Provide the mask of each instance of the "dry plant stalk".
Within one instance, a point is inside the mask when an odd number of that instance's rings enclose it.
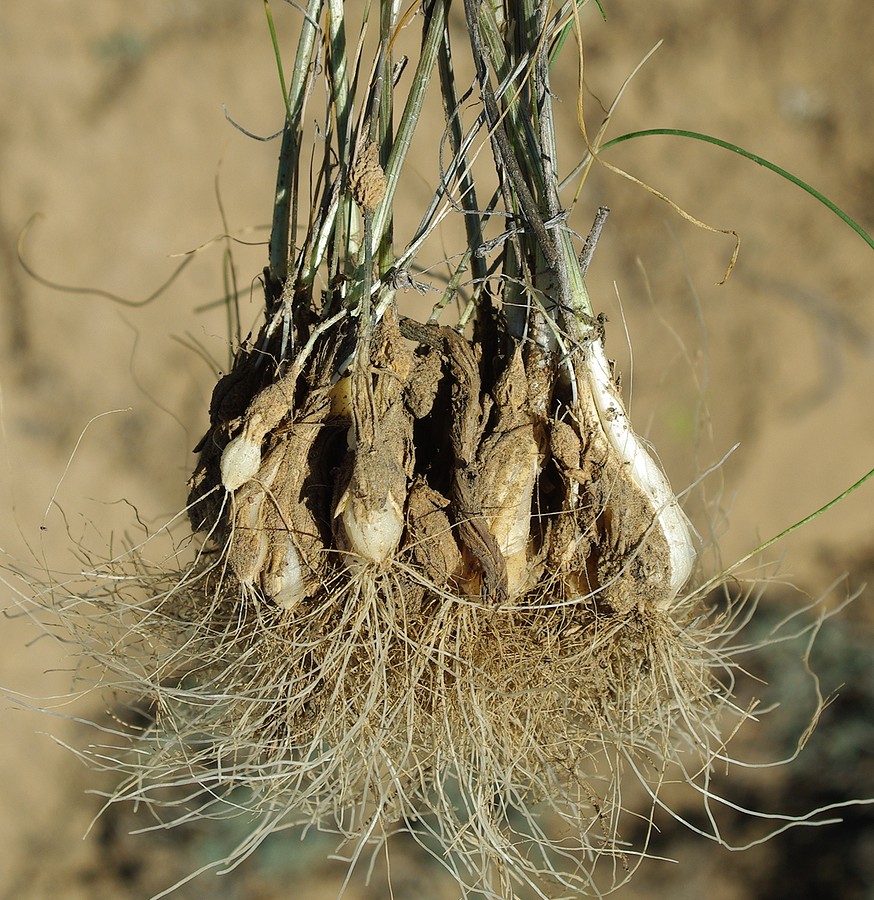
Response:
[[[288,188],[300,159],[301,119],[322,52],[330,90],[320,196],[306,239],[288,254],[289,193],[279,190],[263,327],[237,351],[232,370],[217,383],[190,488],[188,515],[199,542],[194,562],[177,578],[131,554],[83,624],[79,597],[64,613],[117,680],[136,686],[151,703],[153,722],[136,735],[137,757],[110,763],[130,773],[114,798],[147,801],[171,823],[254,810],[260,823],[230,859],[244,858],[274,828],[312,821],[349,839],[353,858],[406,827],[468,888],[503,899],[527,886],[572,896],[595,888],[597,859],[633,855],[621,846],[619,770],[651,771],[654,792],[668,765],[705,773],[720,742],[716,719],[728,698],[720,677],[719,622],[707,618],[685,586],[696,560],[690,527],[664,475],[630,425],[603,348],[603,325],[593,317],[557,191],[548,55],[575,15],[572,4],[516,19],[515,4],[465,4],[481,105],[466,132],[455,96],[444,1],[424,3],[422,56],[398,131],[391,131],[392,41],[399,23],[390,14],[356,124],[347,74],[342,4],[310,3],[289,98],[279,179]],[[406,137],[436,58],[447,112],[446,139],[454,152],[429,215],[403,255],[392,257],[391,208]],[[395,292],[409,282],[411,260],[439,217],[453,208],[465,210],[469,245],[453,285],[470,265],[472,330],[437,323],[445,298],[427,323],[400,314]],[[493,143],[496,198],[479,210],[467,156],[476,139]],[[123,635],[107,647],[91,637],[95,611]],[[501,243],[485,242],[482,229],[503,215],[513,228]],[[318,267],[328,269],[323,293],[313,288]]]

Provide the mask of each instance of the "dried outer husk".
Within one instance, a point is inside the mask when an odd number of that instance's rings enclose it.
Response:
[[[307,345],[307,352],[300,350],[292,360],[283,364],[273,379],[266,375],[270,370],[266,362],[270,357],[271,326],[267,324],[263,329],[258,341],[266,345],[260,350],[239,355],[230,377],[240,384],[236,395],[266,379],[267,383],[252,391],[248,402],[236,416],[227,416],[225,403],[211,409],[211,428],[195,452],[202,451],[201,463],[211,464],[210,445],[221,450],[219,467],[220,479],[225,490],[232,492],[252,478],[258,470],[266,440],[285,421],[289,421],[296,407],[305,405],[305,396],[326,388],[331,382],[337,357],[343,349],[345,336],[342,328],[328,329],[320,341],[315,341],[324,325],[314,331]],[[310,372],[301,390],[301,377],[307,364]],[[296,343],[299,347],[304,343],[300,334]],[[255,377],[260,370],[260,379]]]
[[[221,519],[226,503],[226,495],[238,490],[257,474],[261,466],[265,438],[289,417],[294,406],[294,395],[299,374],[296,370],[268,383],[263,383],[267,376],[256,352],[241,350],[230,373],[222,378],[214,389],[210,412],[210,427],[194,450],[200,456],[189,483],[189,517],[195,531],[211,531]]]
[[[443,378],[443,356],[435,344],[425,344],[417,346],[414,364],[407,386],[405,401],[412,416],[416,419],[423,419],[431,413]],[[432,339],[437,343],[437,336],[432,334]]]
[[[553,588],[560,588],[563,595],[590,595],[599,585],[594,571],[590,571],[590,561],[594,558],[593,547],[596,541],[593,512],[597,507],[589,489],[594,473],[592,454],[584,452],[583,443],[574,420],[553,418],[548,424],[548,451],[557,485],[558,500],[553,501],[543,524],[543,528],[547,570],[554,575]]]
[[[413,367],[413,353],[401,336],[393,310],[389,309],[372,334],[359,342],[352,365],[351,382],[351,404],[352,422],[348,432],[348,451],[341,472],[333,514],[335,538],[349,565],[382,565],[394,559],[404,530],[408,484],[413,468],[413,433],[412,418],[404,402],[405,389]]]
[[[231,569],[244,589],[252,590],[259,582],[260,576],[267,559],[268,549],[267,535],[262,526],[265,504],[268,500],[268,492],[272,483],[272,476],[278,471],[279,461],[278,457],[268,462],[273,473],[263,472],[263,480],[252,481],[241,487],[231,501],[232,509],[226,547],[227,559]]]
[[[309,395],[305,405],[293,422],[271,436],[269,446],[255,474],[231,494],[229,532],[227,538],[227,558],[231,568],[242,586],[250,590],[259,587],[263,595],[290,611],[317,591],[326,567],[324,526],[318,518],[320,484],[324,484],[324,473],[320,473],[316,455],[312,452],[330,409],[330,402],[325,390]]]
[[[328,463],[344,423],[331,407],[330,383],[337,356],[344,346],[343,329],[329,333],[311,347],[309,356],[297,355],[277,376],[267,353],[241,349],[230,374],[221,379],[215,389],[210,412],[211,426],[195,450],[200,454],[190,483],[189,514],[194,530],[206,532],[211,542],[225,552],[229,571],[246,593],[268,599],[289,610],[317,592],[329,567],[331,490]],[[257,342],[269,348],[266,325]]]
[[[450,493],[451,506],[463,554],[471,570],[467,589],[499,605],[509,600],[509,587],[506,560],[488,524],[482,505],[478,452],[492,402],[490,396],[483,391],[478,358],[472,345],[452,329],[441,328],[447,362],[447,380],[449,384],[451,419],[449,428],[453,459]]]
[[[464,576],[464,561],[455,536],[455,530],[447,511],[450,505],[450,500],[429,485],[423,477],[417,477],[410,486],[408,497],[407,521],[408,537],[406,548],[425,576],[425,581],[442,591],[451,590],[459,585]]]
[[[225,512],[227,494],[221,482],[220,465],[222,455],[232,432],[240,427],[247,408],[263,385],[263,372],[259,371],[252,352],[242,346],[238,351],[232,371],[220,378],[213,391],[210,406],[210,426],[194,449],[198,460],[189,482],[188,515],[194,531],[213,532]]]
[[[359,147],[350,170],[350,189],[355,200],[363,209],[372,211],[377,207],[384,197],[387,189],[387,183],[385,174],[380,164],[378,143],[367,142]]]
[[[323,431],[326,417],[330,410],[330,401],[324,391],[309,397],[300,417],[294,421],[289,432],[283,435],[271,454],[280,453],[279,471],[274,479],[269,499],[264,505],[260,526],[267,538],[267,555],[259,577],[263,593],[284,609],[292,610],[318,590],[327,568],[326,545],[326,526],[317,512],[324,506],[327,479],[317,451],[313,452]]]
[[[262,447],[266,435],[274,430],[284,418],[288,416],[294,405],[294,391],[296,384],[296,372],[293,376],[286,376],[266,387],[257,394],[244,414],[242,427],[237,435],[228,442],[221,455],[220,467],[222,483],[226,490],[232,492],[255,476],[261,464]]]
[[[508,599],[512,600],[530,586],[537,574],[530,564],[529,547],[532,537],[532,501],[542,462],[541,449],[535,436],[534,418],[529,408],[528,385],[521,348],[517,347],[494,389],[494,426],[483,438],[477,453],[476,482],[475,492],[487,526],[503,558],[506,571]]]

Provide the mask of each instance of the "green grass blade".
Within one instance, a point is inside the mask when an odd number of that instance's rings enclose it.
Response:
[[[729,142],[705,134],[683,129],[664,129],[660,128],[632,132],[622,135],[604,143],[599,149],[599,153],[623,142],[641,137],[660,135],[679,136],[712,144],[731,151],[760,165],[774,172],[802,189],[823,204],[858,234],[870,247],[874,250],[874,239],[852,218],[824,195],[801,179],[768,160]]]
[[[874,476],[874,468],[864,475],[852,485],[817,510],[798,521],[756,548],[749,556],[755,555],[762,552],[784,538],[835,506],[860,488]]]
[[[698,588],[697,592],[704,593],[720,584],[727,573],[735,570],[777,543],[798,530],[837,505],[863,486],[867,482],[874,477],[874,469],[871,469],[853,484],[818,509],[799,520],[761,544],[731,565],[729,569],[710,579]]]
[[[550,54],[549,64],[553,67],[575,23],[573,16],[561,29],[557,35],[553,38],[553,45]],[[602,4],[601,0],[594,0],[604,22],[607,22],[607,16]],[[585,5],[588,0],[575,0],[578,9]]]
[[[291,111],[289,103],[289,96],[285,78],[278,38],[272,13],[268,0],[264,0],[264,4],[267,21],[272,43],[285,107],[287,120],[291,124]]]

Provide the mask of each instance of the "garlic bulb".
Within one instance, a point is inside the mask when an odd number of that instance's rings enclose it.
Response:
[[[615,385],[601,339],[594,339],[589,343],[584,363],[603,432],[611,446],[619,457],[632,481],[649,500],[658,526],[662,531],[670,553],[670,591],[660,602],[663,606],[673,600],[689,578],[697,555],[693,543],[691,526],[676,497],[665,474],[651,456],[642,439],[634,432]]]

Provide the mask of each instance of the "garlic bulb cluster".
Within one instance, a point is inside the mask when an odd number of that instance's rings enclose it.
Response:
[[[498,351],[486,360],[478,346],[451,328],[400,320],[392,305],[365,341],[344,324],[326,333],[308,360],[261,386],[248,369],[258,357],[241,355],[235,383],[258,386],[226,417],[220,399],[213,403],[214,422],[201,447],[201,460],[192,482],[192,522],[225,547],[231,572],[253,598],[291,609],[363,571],[384,572],[400,562],[424,584],[498,608],[528,608],[578,602],[624,611],[639,603],[666,610],[688,579],[695,557],[690,527],[665,477],[628,421],[598,335],[592,334],[571,356],[572,386],[555,363],[545,392],[542,354],[529,354],[507,334],[495,333],[486,342]],[[347,371],[338,372],[339,347],[354,345]]]

